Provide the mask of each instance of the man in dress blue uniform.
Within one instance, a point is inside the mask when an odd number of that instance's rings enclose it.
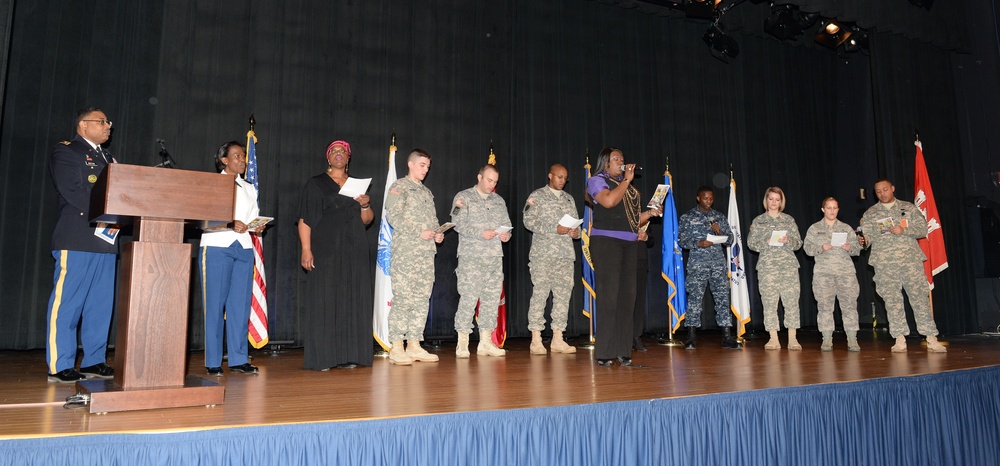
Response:
[[[109,139],[112,123],[101,109],[92,107],[79,110],[76,120],[76,138],[58,143],[52,152],[49,167],[59,201],[59,215],[52,235],[51,250],[55,260],[54,285],[48,305],[47,317],[46,360],[50,382],[72,383],[87,377],[108,379],[113,377],[113,368],[106,366],[106,349],[113,306],[116,257],[118,251],[117,230],[90,221],[89,208],[93,186],[102,170],[115,159],[100,146]],[[78,327],[84,354],[79,372],[76,368]]]

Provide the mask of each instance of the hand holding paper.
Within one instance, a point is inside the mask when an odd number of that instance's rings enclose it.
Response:
[[[776,246],[783,247],[785,242],[787,242],[787,230],[773,230],[769,242],[769,246]]]
[[[361,179],[349,177],[340,190],[340,194],[352,198],[356,197],[367,192],[369,186],[371,182],[371,178]]]
[[[568,214],[564,214],[564,216],[559,220],[558,225],[571,229],[579,228],[583,223],[583,219],[578,219],[573,217]]]

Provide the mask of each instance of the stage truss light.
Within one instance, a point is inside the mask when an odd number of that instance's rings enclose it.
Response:
[[[839,22],[834,19],[823,19],[821,22],[822,27],[814,36],[815,42],[821,45],[839,53],[853,53],[868,48],[868,32],[852,23],[843,23]]]
[[[726,34],[721,23],[716,22],[711,24],[703,37],[704,42],[709,46],[712,55],[724,62],[728,63],[730,58],[734,58],[738,55],[740,51],[738,43],[731,37]]]
[[[813,26],[819,18],[819,13],[810,13],[801,11],[798,6],[790,4],[783,4],[779,5],[771,4],[771,15],[764,22],[764,30],[768,33],[780,40],[793,40],[802,34],[807,29]]]

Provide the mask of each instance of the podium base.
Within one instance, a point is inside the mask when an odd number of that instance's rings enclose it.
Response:
[[[165,408],[220,405],[224,403],[225,386],[194,376],[187,376],[183,386],[146,388],[126,390],[115,384],[113,380],[85,380],[77,382],[76,386],[79,393],[89,397],[89,413],[100,413]]]

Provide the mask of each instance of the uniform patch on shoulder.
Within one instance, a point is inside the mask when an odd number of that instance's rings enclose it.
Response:
[[[462,206],[461,206],[456,202],[450,214],[453,217],[458,215],[461,211],[462,210]]]
[[[64,141],[60,141],[59,144],[62,144],[67,146],[71,144],[71,141],[70,141],[62,140]]]
[[[401,193],[400,189],[396,187],[391,187],[389,191],[390,194],[396,195],[400,195]]]

